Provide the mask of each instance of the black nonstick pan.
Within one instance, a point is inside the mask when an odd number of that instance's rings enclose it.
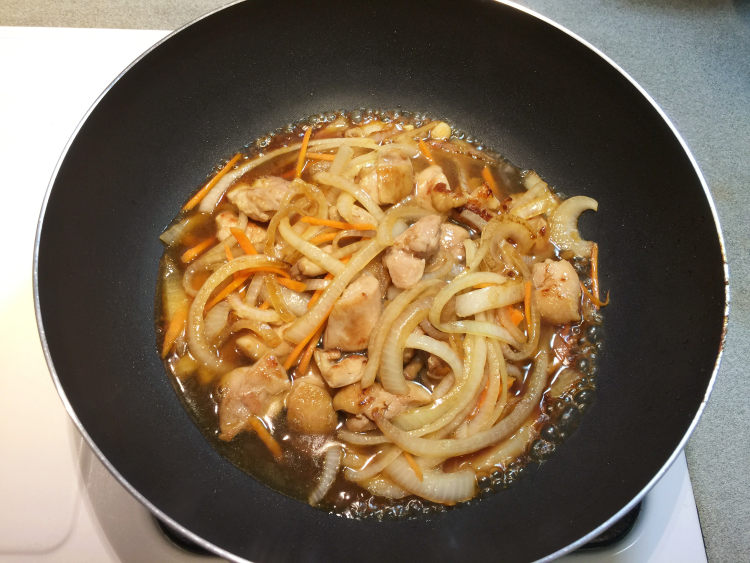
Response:
[[[108,88],[79,127],[60,161],[42,210],[35,256],[35,294],[39,327],[50,368],[65,405],[89,443],[117,478],[159,517],[200,544],[224,556],[258,561],[531,560],[559,555],[594,536],[635,503],[660,476],[686,442],[708,397],[722,346],[727,306],[727,272],[717,220],[704,180],[686,146],[659,108],[635,83],[598,52],[552,24],[509,4],[483,0],[419,2],[332,0],[325,2],[251,0],[222,9],[180,30],[142,56]],[[161,231],[214,165],[270,130],[320,111],[361,108],[400,108],[446,118],[522,168],[534,168],[562,193],[590,195],[599,201],[599,212],[582,217],[582,234],[600,242],[602,285],[610,291],[596,397],[577,430],[543,465],[533,465],[514,486],[480,501],[419,520],[359,521],[332,516],[279,494],[245,474],[214,451],[185,412],[164,371],[156,349],[154,304]]]

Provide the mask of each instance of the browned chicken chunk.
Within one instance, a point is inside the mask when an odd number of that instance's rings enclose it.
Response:
[[[537,263],[533,265],[532,278],[534,289],[535,302],[542,317],[553,323],[560,324],[568,322],[575,322],[580,320],[580,314],[579,309],[581,293],[579,278],[572,265],[566,260],[555,261],[547,258],[543,263]]]
[[[228,199],[250,218],[263,222],[269,221],[274,212],[279,210],[281,202],[291,189],[291,182],[275,176],[265,176],[257,179],[251,186],[245,183],[236,185],[227,195]]]
[[[218,388],[220,439],[229,441],[244,429],[252,416],[263,416],[273,400],[290,389],[290,382],[284,369],[274,356],[268,355],[252,366],[237,368],[223,376]]]
[[[319,434],[330,433],[335,429],[338,419],[332,405],[332,400],[330,394],[323,386],[308,381],[304,378],[295,382],[287,398],[287,421],[291,429],[300,432],[311,434]]]
[[[377,322],[381,312],[381,294],[378,280],[370,274],[363,274],[351,283],[336,302],[329,317],[324,337],[324,346],[328,349],[337,348],[344,351],[357,351],[365,349],[369,340],[370,334]]]
[[[232,236],[230,229],[239,227],[240,221],[238,216],[231,211],[222,211],[216,215],[215,220],[217,228],[216,234],[218,239],[223,241]],[[258,247],[264,243],[266,239],[266,231],[261,227],[249,221],[244,230],[250,241]]]
[[[464,241],[469,238],[469,232],[465,229],[451,223],[443,223],[440,227],[440,246],[446,251],[452,255],[456,262],[463,262],[465,258],[465,252]]]
[[[392,418],[410,407],[427,404],[431,401],[431,395],[429,391],[419,384],[414,382],[407,382],[408,390],[405,395],[396,395],[385,391],[378,382],[363,390],[358,382],[340,390],[333,398],[333,407],[337,410],[341,410],[356,415],[363,415],[372,420],[375,409],[379,411],[388,419]]]
[[[395,239],[394,244],[388,249],[383,258],[383,262],[388,269],[393,284],[400,289],[405,289],[414,286],[422,277],[426,263],[425,259],[433,255],[438,249],[440,240],[439,235],[442,218],[438,215],[429,215],[421,218]]]

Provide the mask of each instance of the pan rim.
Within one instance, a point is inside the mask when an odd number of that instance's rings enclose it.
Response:
[[[703,399],[684,434],[671,454],[649,482],[621,509],[596,528],[572,543],[538,560],[550,561],[573,551],[597,536],[632,509],[651,489],[674,463],[694,431],[709,399],[716,381],[726,342],[730,302],[730,279],[725,243],[715,203],[699,165],[684,139],[662,108],[640,84],[616,62],[591,43],[569,29],[538,12],[509,0],[492,0],[498,4],[507,6],[545,23],[563,33],[589,50],[603,60],[629,82],[653,107],[677,140],[692,166],[701,185],[713,219],[722,259],[725,302],[722,321],[722,329],[714,364]],[[159,519],[203,548],[232,561],[247,561],[207,540],[181,525],[155,506],[121,475],[99,448],[82,425],[66,394],[54,365],[47,340],[42,316],[39,287],[39,255],[42,231],[50,197],[60,169],[80,131],[100,102],[135,65],[174,36],[217,13],[248,0],[235,0],[204,14],[169,33],[151,46],[124,68],[98,96],[82,117],[71,134],[54,168],[45,192],[38,219],[34,243],[32,267],[32,284],[36,323],[42,348],[50,375],[66,411],[87,444],[107,469],[127,491]]]

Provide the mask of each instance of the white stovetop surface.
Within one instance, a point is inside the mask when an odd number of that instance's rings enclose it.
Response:
[[[128,63],[168,32],[153,31],[0,27],[0,147],[0,192],[7,208],[0,225],[0,242],[4,251],[0,290],[0,494],[0,561],[212,561],[206,558],[188,555],[166,543],[148,518],[148,512],[115,481],[87,447],[68,418],[49,376],[36,330],[31,283],[33,244],[39,210],[51,175],[72,131],[97,97]],[[573,554],[570,560],[621,561],[705,561],[705,553],[683,454],[643,503],[648,517],[640,519],[632,534],[606,553]]]

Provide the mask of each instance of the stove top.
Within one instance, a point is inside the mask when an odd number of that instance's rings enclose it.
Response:
[[[4,450],[0,470],[0,559],[10,562],[115,561],[219,561],[214,557],[194,555],[172,544],[156,526],[149,512],[108,473],[71,424],[49,376],[36,330],[31,284],[32,254],[37,218],[48,182],[70,134],[95,99],[127,64],[168,32],[155,31],[0,27],[0,73],[8,86],[0,90],[0,153],[3,163],[4,193],[8,211],[0,225],[0,240],[7,241],[4,274],[0,279],[0,317],[6,321],[0,325],[0,442]],[[685,459],[683,454],[643,501],[640,514],[628,536],[605,549],[582,550],[565,557],[570,561],[707,561]]]

